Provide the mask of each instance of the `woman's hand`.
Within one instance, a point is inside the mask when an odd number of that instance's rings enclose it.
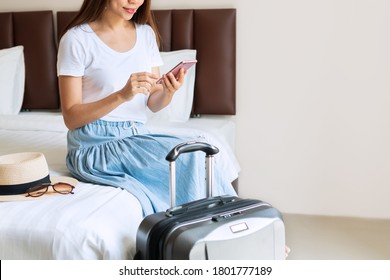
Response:
[[[59,84],[61,99],[61,106],[66,126],[71,130],[75,129],[92,122],[104,116],[125,102],[132,99],[137,94],[142,94],[149,95],[150,91],[153,91],[156,84],[156,79],[159,75],[159,73],[150,73],[143,72],[132,74],[123,88],[111,94],[104,98],[94,102],[83,103],[82,98],[82,77],[62,76],[59,77]]]
[[[165,94],[166,94],[169,96],[171,96],[182,86],[186,72],[184,68],[181,68],[177,77],[176,77],[171,73],[170,73],[163,75],[163,82],[162,82],[164,89]]]
[[[181,68],[176,78],[172,73],[170,73],[163,75],[162,84],[156,84],[155,82],[155,86],[152,90],[152,94],[149,97],[147,105],[152,112],[156,112],[166,107],[171,101],[173,97],[175,92],[182,86],[186,72],[185,68]],[[154,71],[154,73],[159,73],[157,67]]]
[[[136,94],[140,94],[149,95],[155,85],[157,78],[153,73],[143,72],[138,72],[140,73],[135,73],[131,74],[126,84],[119,92],[123,99],[127,101],[131,100]]]

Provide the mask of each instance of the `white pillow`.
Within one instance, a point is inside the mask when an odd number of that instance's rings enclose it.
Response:
[[[191,114],[194,92],[196,67],[195,65],[188,69],[182,86],[175,94],[170,104],[163,109],[155,113],[148,111],[148,121],[175,122],[184,122],[188,120]],[[160,52],[164,64],[160,68],[160,75],[165,74],[180,62],[184,60],[191,60],[196,59],[196,50],[184,49],[186,50],[181,50],[169,52]]]
[[[14,47],[0,50],[0,115],[14,115],[19,113],[21,109],[24,94],[25,76],[25,66],[24,61],[23,46],[18,46]]]

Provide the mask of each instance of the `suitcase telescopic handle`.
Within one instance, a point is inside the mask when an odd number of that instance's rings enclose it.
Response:
[[[170,162],[175,161],[179,156],[181,154],[185,153],[198,151],[202,151],[206,153],[206,156],[211,156],[216,154],[220,151],[219,150],[218,148],[214,146],[204,142],[191,141],[189,142],[182,143],[178,145],[171,150],[166,157],[166,160]]]
[[[207,197],[212,197],[213,172],[213,156],[219,152],[218,148],[210,144],[204,142],[194,141],[189,141],[177,145],[167,154],[166,159],[169,163],[170,169],[170,204],[171,208],[176,207],[176,169],[175,162],[179,155],[185,153],[191,152],[202,151],[206,153],[206,188]]]

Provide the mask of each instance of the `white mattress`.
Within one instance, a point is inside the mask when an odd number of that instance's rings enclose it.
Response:
[[[137,199],[129,193],[118,188],[106,187],[84,183],[80,183],[75,189],[75,195],[62,195],[34,201],[12,202],[0,202],[0,259],[132,259],[135,253],[135,239],[138,226],[142,219],[142,211]],[[66,134],[67,130],[59,113],[29,113],[20,113],[16,116],[0,116],[0,155],[18,152],[35,151],[43,152],[49,165],[51,175],[69,175],[65,165],[66,147]],[[196,138],[201,137],[220,148],[222,152],[216,156],[231,180],[238,178],[239,166],[234,154],[234,123],[227,118],[211,117],[193,119],[185,123],[151,123],[147,125],[153,133],[163,133]]]

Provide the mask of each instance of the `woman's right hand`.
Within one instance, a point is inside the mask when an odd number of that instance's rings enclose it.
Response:
[[[157,78],[153,73],[143,72],[138,72],[140,73],[135,73],[131,74],[126,84],[119,92],[123,99],[127,101],[131,100],[136,94],[140,94],[149,95],[157,79]]]
[[[66,126],[71,130],[75,129],[92,122],[106,115],[124,102],[132,99],[137,94],[143,94],[148,95],[152,87],[155,83],[157,79],[155,74],[143,72],[141,73],[135,73],[130,76],[125,86],[114,94],[111,94],[104,98],[97,101],[87,103],[83,103],[82,98],[82,77],[63,76],[59,76],[59,85],[60,91],[62,112]]]

